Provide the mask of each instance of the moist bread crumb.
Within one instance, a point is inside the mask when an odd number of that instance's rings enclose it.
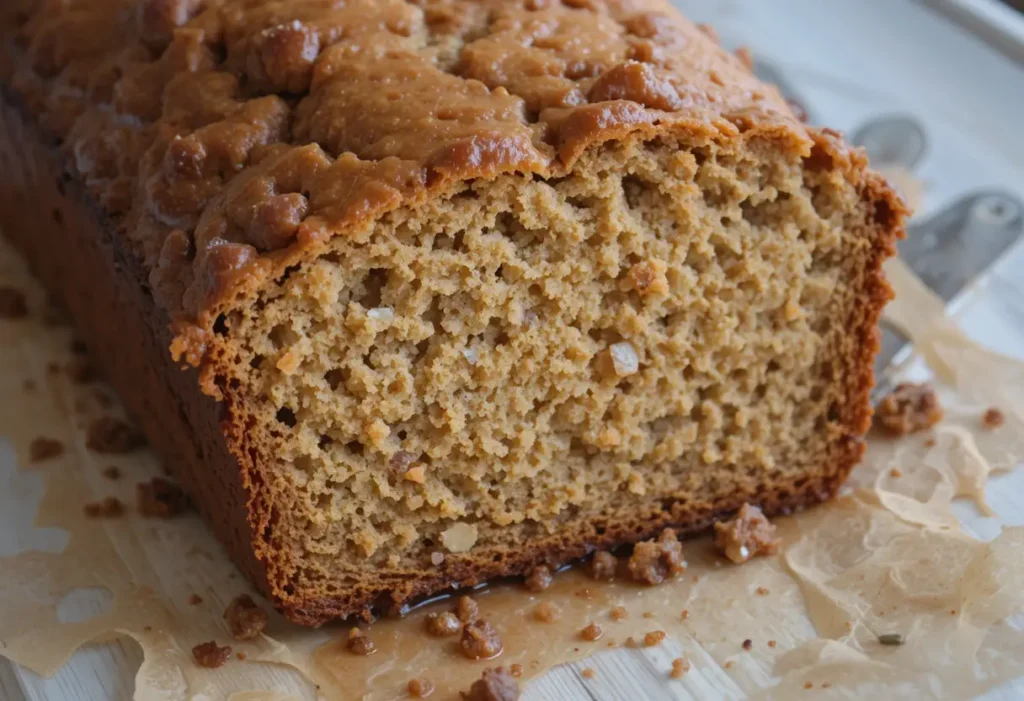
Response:
[[[449,612],[435,612],[427,615],[425,619],[425,625],[428,633],[435,637],[445,637],[457,634],[461,630],[462,624],[458,617],[453,613]]]
[[[465,623],[473,622],[479,618],[479,606],[475,599],[469,596],[463,595],[458,598],[455,612],[459,620]]]
[[[520,697],[519,682],[503,667],[484,670],[481,678],[473,683],[469,691],[461,694],[463,701],[517,701]]]
[[[224,613],[224,618],[233,637],[237,640],[251,640],[259,637],[267,625],[268,619],[267,615],[248,594],[242,594],[232,600]]]
[[[745,503],[735,517],[727,521],[715,523],[715,544],[719,551],[735,564],[743,563],[756,556],[774,554],[778,549],[780,542],[776,534],[776,527],[764,515],[758,507]]]
[[[665,529],[658,538],[636,544],[633,552],[627,563],[629,574],[633,581],[650,585],[660,584],[668,577],[677,575],[685,570],[686,564],[682,554],[682,547],[677,538],[675,532],[670,529]]]
[[[595,622],[591,622],[580,631],[580,637],[585,640],[591,642],[599,640],[603,635],[603,629]]]
[[[664,2],[547,3],[542,10],[503,0],[446,2],[452,21],[428,22],[434,4],[354,0],[341,9],[276,2],[256,10],[240,0],[183,4],[173,23],[125,10],[122,3],[19,3],[26,13],[0,13],[2,100],[0,143],[12,166],[0,170],[0,215],[4,229],[72,318],[95,363],[245,575],[290,619],[308,625],[402,607],[424,597],[647,540],[668,528],[693,534],[750,501],[774,515],[830,498],[862,454],[878,315],[890,292],[880,269],[901,233],[907,209],[838,133],[798,123],[778,93]],[[543,71],[506,70],[526,62]]]
[[[145,438],[141,432],[123,420],[109,416],[103,416],[92,421],[87,428],[86,444],[89,449],[100,454],[125,454],[145,445]]]
[[[645,646],[650,647],[658,645],[665,639],[667,634],[663,631],[652,631],[645,634],[644,641]]]
[[[539,592],[545,590],[551,585],[553,578],[551,571],[548,567],[542,565],[537,567],[532,570],[525,580],[525,585],[528,590],[534,592]]]
[[[993,407],[989,407],[984,413],[982,417],[982,425],[987,429],[995,429],[1003,426],[1006,420],[1005,415],[1000,409]]]
[[[17,289],[3,284],[0,288],[0,319],[13,320],[25,319],[28,315],[28,307],[24,293]]]
[[[581,670],[581,676],[585,679],[592,679],[596,677],[597,673],[593,668],[588,667]]]
[[[616,557],[610,553],[605,551],[599,551],[594,554],[589,564],[588,570],[591,577],[596,580],[610,581],[614,579],[617,571],[618,561]]]
[[[673,660],[672,665],[672,669],[670,673],[671,678],[676,679],[681,679],[691,668],[689,661],[681,657]]]
[[[361,656],[367,656],[376,652],[376,646],[366,632],[356,626],[350,630],[346,645],[347,648],[350,653]]]
[[[489,622],[482,620],[478,620],[464,625],[462,636],[460,640],[460,649],[465,656],[473,660],[490,659],[500,654],[503,646],[499,635]]]
[[[29,451],[29,459],[30,463],[38,463],[58,457],[64,453],[64,444],[57,440],[45,437],[37,437],[30,442]]]
[[[220,646],[214,641],[208,641],[197,645],[192,648],[193,657],[196,663],[201,667],[212,669],[218,668],[224,665],[231,656],[232,650],[231,646]]]
[[[188,497],[180,487],[172,482],[162,477],[155,477],[147,482],[136,483],[136,506],[139,514],[147,518],[160,518],[165,519],[172,518],[187,510],[189,503]]]
[[[83,511],[88,518],[116,518],[122,516],[124,512],[124,507],[121,501],[115,497],[106,497],[98,501],[85,504]]]
[[[891,436],[898,437],[930,428],[943,419],[944,412],[936,393],[930,385],[924,384],[901,383],[891,393],[881,400],[875,410],[875,423],[885,433]]]
[[[426,698],[432,694],[435,688],[433,683],[428,678],[416,678],[408,681],[407,689],[410,697],[415,698]]]

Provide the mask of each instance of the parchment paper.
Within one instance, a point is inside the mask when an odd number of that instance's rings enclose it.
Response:
[[[892,441],[872,436],[867,456],[837,502],[778,521],[786,546],[780,555],[739,566],[724,564],[704,538],[685,543],[690,568],[681,580],[654,589],[617,589],[605,599],[628,603],[635,623],[609,628],[610,643],[641,628],[639,612],[657,611],[654,622],[674,639],[703,648],[751,698],[790,699],[811,685],[822,698],[970,698],[1005,680],[1024,675],[1024,634],[1011,619],[1024,605],[1024,529],[1007,528],[991,543],[964,532],[952,509],[953,499],[966,496],[984,509],[984,486],[992,471],[1013,469],[1024,455],[1024,365],[975,345],[945,316],[940,302],[897,260],[887,270],[900,295],[887,316],[910,336],[942,382],[947,418],[935,431]],[[83,434],[89,418],[104,412],[101,385],[77,385],[46,367],[71,360],[69,328],[46,322],[46,299],[17,256],[4,243],[0,249],[0,281],[27,291],[33,313],[28,321],[0,321],[0,430],[17,456],[18,471],[3,475],[1,527],[19,534],[0,555],[0,654],[42,675],[54,674],[80,646],[127,635],[142,647],[145,660],[136,677],[136,699],[232,699],[236,701],[278,701],[315,697],[314,683],[327,699],[395,697],[388,689],[367,681],[376,674],[337,656],[344,628],[298,629],[273,614],[266,636],[249,643],[232,642],[220,615],[229,600],[248,588],[194,514],[168,521],[145,520],[131,513],[133,484],[159,472],[155,458],[145,451],[111,459],[85,450]],[[86,586],[109,590],[109,608],[76,623],[59,614],[63,597]],[[189,652],[193,644],[214,638],[246,656],[215,671],[196,668]],[[115,494],[130,506],[124,518],[91,521],[82,515],[83,503]],[[442,665],[454,686],[479,675],[480,668],[426,652],[414,665]],[[28,462],[28,444],[39,435],[61,440],[67,449],[60,458],[33,465]],[[555,643],[542,662],[527,667],[527,676],[593,651]],[[502,664],[529,657],[531,651],[510,645],[513,626],[529,624],[496,611],[495,624],[509,632]],[[983,428],[980,414],[991,405],[1005,411],[1007,424],[996,430]],[[879,645],[878,634],[899,633],[906,643],[896,647]],[[101,474],[110,463],[119,466],[124,476],[114,483]],[[737,642],[755,638],[755,649],[745,653]],[[193,593],[204,599],[198,606],[187,603]]]

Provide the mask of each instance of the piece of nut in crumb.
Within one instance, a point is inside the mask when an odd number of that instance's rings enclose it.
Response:
[[[778,549],[780,542],[776,534],[776,528],[764,515],[758,507],[745,503],[735,517],[728,521],[715,524],[715,545],[727,558],[736,563],[743,563],[755,556],[774,554]]]

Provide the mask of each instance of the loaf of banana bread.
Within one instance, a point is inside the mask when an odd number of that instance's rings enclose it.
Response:
[[[417,598],[643,539],[666,527],[694,533],[749,502],[774,515],[828,499],[858,460],[869,418],[877,317],[890,292],[880,269],[902,231],[905,209],[898,197],[835,132],[803,126],[773,88],[662,0],[7,0],[0,12],[3,31],[0,206],[4,230],[70,314],[94,356],[154,445],[247,577],[290,618],[304,624],[399,607]]]

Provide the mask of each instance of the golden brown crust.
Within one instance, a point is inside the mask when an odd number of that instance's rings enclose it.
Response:
[[[868,429],[877,317],[891,294],[880,269],[901,229],[904,209],[892,192],[833,132],[807,130],[796,122],[773,90],[762,85],[662,2],[570,3],[502,2],[349,3],[345,8],[372,7],[369,32],[330,33],[341,19],[332,15],[301,17],[298,27],[273,14],[288,4],[267,3],[267,12],[231,13],[232,2],[206,4],[227,9],[187,19],[198,3],[148,2],[141,20],[110,17],[119,0],[105,0],[86,11],[72,10],[17,23],[17,42],[0,66],[18,93],[6,91],[2,140],[4,159],[3,224],[48,286],[63,297],[100,366],[247,576],[294,621],[313,626],[337,617],[399,607],[439,590],[562,563],[600,549],[650,538],[668,527],[695,533],[750,502],[774,516],[832,496],[864,450],[860,437]],[[218,372],[233,362],[232,350],[214,330],[223,309],[248,302],[263,281],[322,251],[328,239],[352,231],[385,212],[438,195],[456,181],[518,169],[556,178],[596,142],[639,133],[650,137],[676,131],[728,139],[755,132],[787,141],[806,151],[809,164],[859,184],[861,199],[874,207],[875,230],[861,279],[851,281],[859,302],[846,308],[844,362],[830,452],[805,478],[782,481],[765,476],[747,487],[574,522],[554,535],[537,535],[526,547],[481,549],[410,577],[372,578],[336,595],[297,593],[274,544],[275,510],[284,508],[262,484],[261,447],[251,431],[252,399]],[[402,92],[453,95],[425,112],[390,113],[372,82],[392,74],[403,75]],[[41,223],[27,219],[24,204],[30,197],[55,214]],[[299,93],[312,91],[299,108],[275,95],[255,97],[259,89]],[[559,70],[522,84],[523,65],[554,66]],[[407,138],[411,118],[434,132],[434,140]],[[408,53],[411,40],[426,45],[388,64],[388,47]],[[166,348],[201,369],[181,373]],[[570,42],[580,24],[588,24],[586,46]],[[82,87],[84,98],[51,89],[58,84]],[[114,120],[94,107],[106,101],[123,116]],[[125,335],[142,339],[143,349],[121,347]],[[324,61],[305,66],[316,45]]]

